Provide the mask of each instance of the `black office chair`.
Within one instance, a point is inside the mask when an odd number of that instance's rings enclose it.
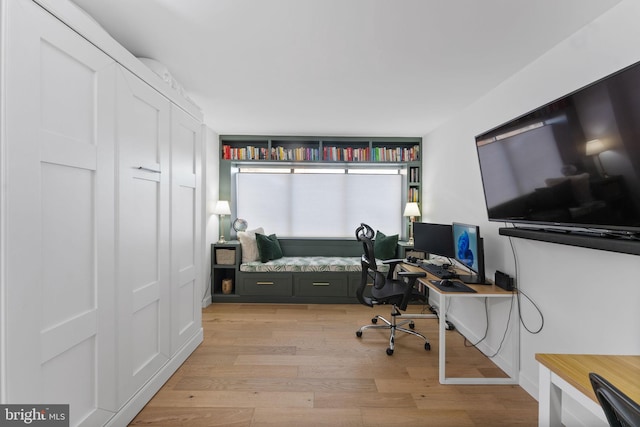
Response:
[[[392,305],[391,317],[390,321],[381,316],[377,315],[371,320],[372,324],[363,326],[356,332],[356,337],[361,337],[365,329],[390,329],[389,346],[386,351],[388,355],[393,355],[395,344],[395,333],[399,331],[422,338],[425,342],[424,347],[426,351],[431,349],[430,344],[425,336],[413,330],[415,326],[413,319],[437,318],[434,314],[402,314],[400,310],[405,311],[409,302],[416,301],[426,302],[426,296],[414,288],[417,278],[426,276],[425,272],[397,272],[397,279],[393,279],[395,269],[403,260],[399,259],[387,260],[382,262],[389,265],[389,270],[386,276],[378,270],[374,250],[373,241],[374,233],[371,227],[363,223],[355,230],[356,237],[363,245],[363,253],[361,259],[362,270],[361,281],[356,293],[357,298],[360,303],[370,307],[377,305]],[[369,279],[372,279],[371,296],[365,296],[365,291],[368,287]],[[397,317],[407,319],[398,323]],[[383,322],[383,326],[377,324],[379,320]],[[408,324],[410,329],[401,326]]]
[[[590,373],[589,376],[595,394],[603,409],[608,422],[611,427],[636,427],[640,426],[640,405],[627,396],[601,376],[595,373]]]

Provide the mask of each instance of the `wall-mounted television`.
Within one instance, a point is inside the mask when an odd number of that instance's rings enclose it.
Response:
[[[477,136],[476,143],[489,221],[559,226],[619,234],[639,235],[640,230],[640,63],[637,63]]]

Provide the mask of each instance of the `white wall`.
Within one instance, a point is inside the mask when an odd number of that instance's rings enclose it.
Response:
[[[211,244],[216,242],[219,237],[218,233],[219,227],[218,219],[217,215],[212,215],[210,205],[218,200],[219,192],[219,142],[218,135],[209,128],[205,126],[204,135],[204,147],[203,152],[204,190],[203,202],[204,208],[203,218],[204,224],[203,228],[204,232],[204,249],[203,296],[202,303],[204,308],[212,302],[211,293]]]
[[[640,1],[624,0],[621,3],[535,61],[424,139],[423,206],[423,220],[437,222],[456,221],[479,224],[485,239],[487,275],[492,278],[496,268],[513,275],[517,270],[508,237],[498,235],[498,228],[504,224],[488,223],[486,213],[474,137],[481,133],[635,62],[640,61],[640,25]],[[635,256],[522,239],[512,239],[519,269],[518,282],[520,287],[539,307],[544,317],[544,328],[538,335],[531,334],[520,325],[521,344],[520,383],[532,396],[537,397],[538,366],[534,359],[535,353],[571,353],[640,354],[640,257]],[[458,303],[451,307],[451,314],[463,330],[482,337],[485,325],[476,316],[484,317],[483,307],[470,303]],[[490,347],[496,350],[503,330],[500,320],[505,318],[508,306],[491,306],[491,332]],[[522,298],[522,312],[527,328],[537,330],[541,321],[531,304]],[[569,410],[575,412],[564,416],[583,417],[570,403]]]

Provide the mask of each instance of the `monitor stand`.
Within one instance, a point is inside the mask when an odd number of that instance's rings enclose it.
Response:
[[[474,274],[464,275],[458,275],[458,279],[462,281],[463,283],[468,284],[478,284],[485,285],[489,284],[483,278],[478,275]]]

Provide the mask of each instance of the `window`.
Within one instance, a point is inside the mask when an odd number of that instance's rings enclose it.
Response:
[[[321,169],[279,166],[259,169],[241,167],[236,174],[236,216],[247,220],[250,228],[263,227],[266,233],[286,237],[329,237],[333,238],[352,237],[357,226],[363,222],[388,234],[400,234],[402,226],[402,203],[404,167],[397,165],[393,167],[368,169],[338,167]]]

